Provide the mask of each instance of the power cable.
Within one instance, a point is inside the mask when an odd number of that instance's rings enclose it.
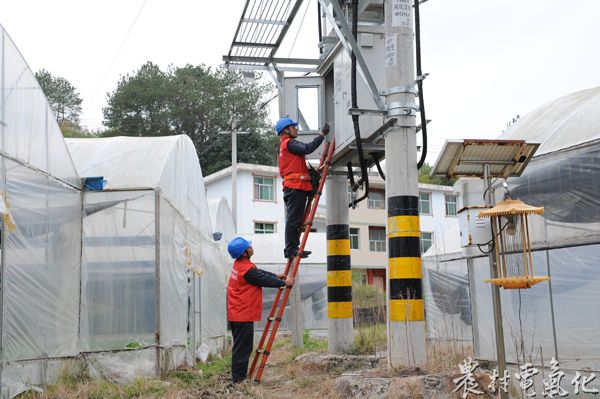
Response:
[[[144,0],[139,10],[134,19],[130,25],[128,30],[118,49],[104,75],[100,83],[97,87],[90,101],[92,105],[95,99],[107,76],[124,46],[124,45],[128,38],[137,20],[144,8],[148,0]]]
[[[309,0],[306,7],[305,11],[300,23],[295,37],[289,52],[287,58],[289,58],[291,54],[296,43],[298,37],[303,25],[306,16],[310,6],[313,0]]]
[[[427,153],[427,121],[425,113],[425,107],[423,89],[423,79],[426,77],[422,75],[421,60],[421,46],[420,23],[419,1],[415,0],[414,4],[415,14],[415,32],[416,54],[416,65],[419,106],[419,110],[421,122],[422,144],[422,150],[420,160],[418,161],[417,168],[420,169],[424,164]]]

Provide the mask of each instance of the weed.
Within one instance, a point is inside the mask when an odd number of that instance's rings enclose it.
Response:
[[[231,367],[231,355],[230,353],[225,356],[221,358],[217,357],[211,355],[205,364],[199,363],[194,367],[202,371],[202,376],[205,378],[210,378],[219,374],[225,373],[230,371]]]
[[[348,353],[355,355],[360,355],[375,354],[378,349],[386,347],[386,325],[383,323],[379,323],[375,324],[358,326],[355,330],[355,338],[354,343]]]

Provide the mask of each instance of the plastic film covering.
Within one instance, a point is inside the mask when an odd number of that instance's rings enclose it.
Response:
[[[219,245],[205,235],[200,235],[200,265],[202,272],[200,280],[201,328],[201,342],[206,344],[214,351],[222,349],[224,344],[223,339],[226,335],[227,329],[226,292],[228,278],[232,267],[232,262],[223,246],[224,242]]]
[[[107,180],[105,190],[122,190],[160,188],[161,194],[167,198],[175,208],[202,231],[211,232],[211,226],[201,169],[195,148],[190,138],[184,135],[160,137],[113,137],[107,138],[65,139],[78,172],[81,177],[102,176]]]
[[[301,304],[303,312],[304,328],[312,330],[325,330],[328,328],[327,309],[327,269],[326,264],[322,264],[302,263],[298,276],[300,282],[301,298]],[[263,288],[263,299],[262,318],[260,322],[255,324],[255,329],[263,329],[272,306],[277,290],[273,288]],[[289,304],[289,300],[279,328],[281,330],[288,330],[291,328],[289,319],[290,311]],[[284,271],[284,263],[279,266],[258,264],[257,267],[276,273],[280,273]]]
[[[77,340],[79,317],[79,306],[78,302],[80,281],[79,261],[81,249],[80,239],[81,229],[81,193],[39,172],[12,161],[3,160],[6,170],[6,188],[9,211],[17,228],[13,231],[5,230],[4,242],[3,303],[2,360],[32,359],[74,355],[78,353]]]
[[[427,322],[427,338],[433,339],[471,342],[473,338],[472,333],[473,326],[471,314],[467,262],[461,259],[445,261],[439,256],[423,257],[423,296],[425,301]],[[447,258],[457,258],[462,254],[460,253],[446,255]]]
[[[326,253],[326,240],[325,233],[310,233],[306,247],[312,251],[310,257],[302,260],[298,271],[305,328],[315,330],[328,328],[327,309],[327,276]],[[257,267],[276,273],[284,272],[286,259],[283,258],[283,247],[284,239],[283,234],[255,234],[246,237],[252,241],[255,252],[253,260]],[[256,329],[263,329],[277,291],[271,288],[263,288],[263,309],[261,322],[254,325]],[[289,302],[279,329],[285,330],[291,328],[288,320],[289,310]],[[271,260],[280,258],[281,262],[275,263]]]
[[[0,390],[0,398],[5,399],[13,398],[21,393],[33,390],[40,392],[42,391],[41,387],[54,382],[62,375],[82,375],[85,370],[85,363],[82,358],[61,359],[45,359],[22,362],[5,363],[2,367],[2,382]]]
[[[80,181],[64,141],[62,134],[44,94],[34,75],[16,47],[2,26],[0,26],[0,45],[3,52],[3,57],[0,61],[0,73],[3,83],[0,109],[3,109],[2,120],[3,125],[2,152],[27,164],[76,187],[81,187]]]
[[[188,308],[192,303],[188,299],[187,255],[189,248],[186,241],[186,225],[183,217],[178,214],[168,201],[164,201],[161,197],[159,204],[160,214],[160,330],[160,346],[186,345],[189,315]]]
[[[537,108],[526,115],[499,137],[503,139],[519,139],[531,142],[536,142],[541,144],[535,155],[547,154],[600,139],[600,131],[598,127],[600,123],[600,115],[598,111],[600,107],[600,86],[573,93],[551,101]]]
[[[90,377],[97,379],[103,378],[115,383],[123,384],[132,382],[138,378],[149,378],[156,377],[156,349],[139,349],[141,350],[107,353],[91,353],[85,355],[86,363]]]
[[[223,197],[212,199],[208,199],[208,204],[212,228],[212,233],[222,233],[221,239],[225,242],[228,242],[235,237],[235,227],[231,211],[226,199]]]
[[[542,355],[546,361],[552,356],[556,356],[554,342],[555,338],[561,366],[580,370],[588,367],[594,370],[600,370],[600,344],[597,338],[600,333],[600,321],[596,304],[600,303],[600,278],[597,272],[597,260],[600,253],[600,244],[533,252],[534,274],[551,275],[550,283],[540,283],[527,290],[500,290],[502,305],[507,360],[511,362],[527,360],[540,363]],[[476,328],[474,341],[477,357],[489,360],[495,360],[495,337],[490,285],[483,281],[489,277],[488,257],[474,259],[472,287],[474,320]],[[555,328],[553,327],[550,291],[551,289],[554,310]]]
[[[589,242],[600,242],[600,142],[583,147],[563,152],[555,153],[535,158],[521,177],[509,180],[509,187],[513,196],[531,205],[545,207],[544,215],[532,217],[530,227],[533,248],[550,246],[554,247]]]
[[[112,350],[151,345],[155,343],[156,320],[155,316],[156,286],[156,272],[155,191],[142,191],[116,192],[84,192],[84,215],[82,281],[81,346],[83,351]]]

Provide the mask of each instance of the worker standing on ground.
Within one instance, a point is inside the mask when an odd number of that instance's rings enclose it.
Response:
[[[315,151],[320,145],[329,131],[329,125],[325,125],[318,136],[314,138],[312,142],[306,143],[296,140],[298,136],[298,123],[286,116],[277,121],[275,128],[277,134],[280,138],[280,145],[278,159],[280,174],[283,179],[283,186],[286,223],[284,257],[289,258],[296,256],[299,246],[300,230],[308,199],[313,189],[309,172],[306,163],[305,156]],[[303,251],[302,258],[307,257],[312,251]]]
[[[228,283],[227,294],[228,319],[230,323],[233,338],[232,361],[232,382],[237,383],[243,381],[247,375],[249,357],[253,348],[254,329],[253,322],[261,320],[262,306],[262,287],[275,287],[292,286],[295,279],[281,274],[276,274],[257,268],[250,259],[254,252],[251,242],[241,237],[236,237],[228,243],[228,252],[235,261],[232,270]]]

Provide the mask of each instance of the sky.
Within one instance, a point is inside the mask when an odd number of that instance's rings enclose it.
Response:
[[[515,115],[523,115],[551,100],[576,91],[600,85],[600,54],[598,42],[600,35],[600,0],[429,0],[421,6],[423,71],[430,74],[424,84],[427,118],[432,120],[428,127],[430,147],[427,162],[433,163],[445,140],[452,138],[496,138]],[[17,46],[33,71],[45,69],[70,81],[78,90],[83,100],[82,124],[91,129],[100,129],[107,94],[114,90],[121,76],[133,73],[148,60],[163,67],[202,63],[215,68],[219,66],[231,43],[245,0],[99,0],[0,0],[0,22]],[[316,0],[305,0],[277,56],[314,58],[318,56],[316,25]],[[272,108],[271,117],[277,118],[277,109]]]

